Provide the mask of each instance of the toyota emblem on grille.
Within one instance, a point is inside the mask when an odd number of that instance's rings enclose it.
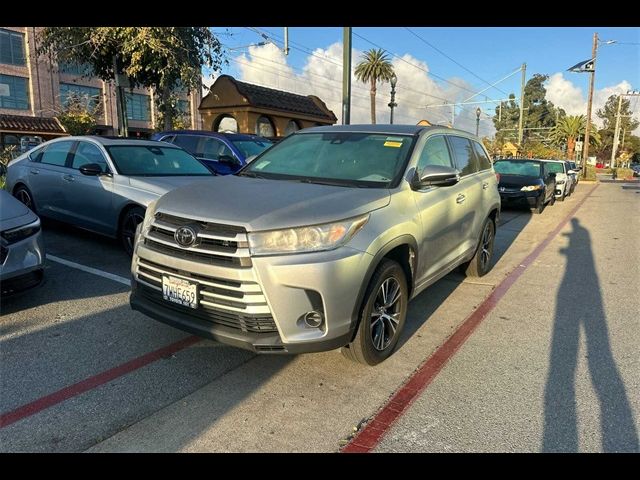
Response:
[[[188,247],[193,246],[196,240],[196,231],[192,227],[188,226],[184,226],[177,229],[174,234],[174,238],[178,245],[184,247]]]
[[[502,192],[503,192],[507,189],[505,187],[501,187],[498,189]]]

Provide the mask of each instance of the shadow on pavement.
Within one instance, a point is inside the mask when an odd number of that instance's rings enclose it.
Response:
[[[562,251],[568,258],[563,280],[558,292],[550,359],[550,365],[545,394],[545,420],[542,450],[546,452],[578,452],[578,419],[576,413],[575,381],[581,331],[585,338],[589,371],[594,389],[599,400],[602,437],[602,448],[604,452],[639,452],[638,437],[632,412],[624,385],[612,354],[600,288],[592,254],[590,234],[574,217],[572,221],[573,230],[569,235],[569,246]]]

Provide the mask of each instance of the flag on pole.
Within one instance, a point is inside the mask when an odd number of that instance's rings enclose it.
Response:
[[[594,67],[595,59],[593,58],[591,59],[580,62],[577,64],[569,68],[568,71],[577,72],[579,73],[584,72],[594,72]]]

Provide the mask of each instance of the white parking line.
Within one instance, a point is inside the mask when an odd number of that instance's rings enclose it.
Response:
[[[130,279],[117,275],[106,272],[101,270],[86,266],[73,262],[48,254],[45,256],[48,260],[65,265],[69,267],[74,268],[79,270],[106,278],[125,285],[130,286],[131,284]]]

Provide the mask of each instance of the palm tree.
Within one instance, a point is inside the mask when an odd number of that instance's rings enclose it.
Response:
[[[394,74],[393,67],[383,49],[372,49],[365,52],[362,60],[357,65],[355,69],[356,78],[364,83],[370,82],[371,112],[371,123],[376,124],[376,110],[375,106],[376,88],[376,83],[380,80],[385,81],[389,81]]]
[[[586,118],[583,114],[578,116],[567,116],[560,119],[551,132],[551,137],[554,142],[559,145],[567,143],[567,155],[570,160],[574,159],[575,148],[576,142],[580,135],[584,135],[586,128]],[[601,138],[596,127],[592,123],[590,130],[590,144],[598,146],[601,142]]]

